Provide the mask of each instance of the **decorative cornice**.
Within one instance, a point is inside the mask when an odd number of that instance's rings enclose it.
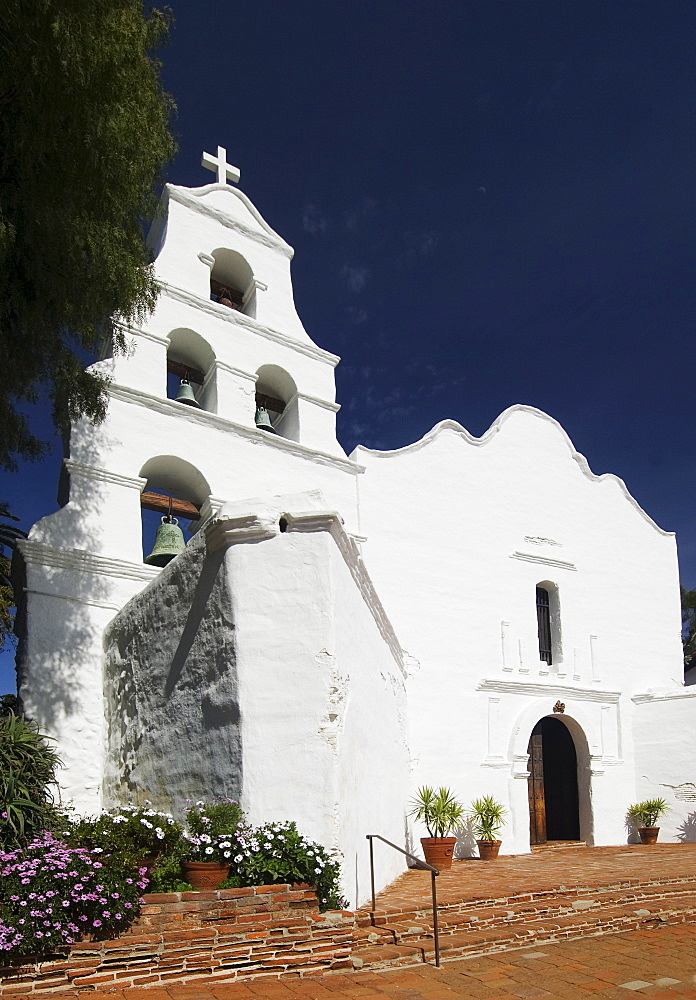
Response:
[[[255,514],[248,514],[236,517],[213,518],[205,529],[206,548],[209,553],[226,550],[234,544],[260,541],[274,537],[280,531],[278,519],[274,517]]]
[[[586,701],[608,704],[614,704],[620,702],[621,692],[574,687],[552,683],[542,684],[533,682],[497,679],[482,679],[478,684],[475,690],[483,692],[494,692],[526,696],[551,698],[556,697],[563,697],[567,700]]]
[[[147,484],[147,479],[139,477],[130,477],[107,471],[103,469],[83,464],[70,459],[64,459],[63,463],[70,475],[92,480],[110,483],[128,488],[136,489],[141,493]]]
[[[123,333],[129,335],[133,335],[153,342],[166,348],[169,344],[169,337],[160,335],[144,329],[140,327],[136,327],[132,325],[127,325],[120,323],[115,324],[120,328]]]
[[[680,700],[696,699],[696,686],[687,688],[678,688],[674,690],[651,691],[635,694],[631,699],[636,705],[643,704]]]
[[[258,379],[258,374],[253,374],[234,367],[223,361],[216,359],[211,367],[220,370],[224,371],[237,377],[243,378],[256,383]]]
[[[150,410],[177,417],[205,426],[211,426],[227,431],[234,430],[239,436],[256,443],[264,442],[266,446],[289,452],[321,465],[336,467],[355,475],[364,473],[365,469],[348,458],[342,458],[287,439],[282,436],[242,425],[216,414],[178,403],[176,401],[150,395],[134,388],[111,383],[107,390],[111,397],[130,403],[134,403]]]
[[[159,284],[163,293],[173,299],[234,325],[245,327],[255,334],[278,344],[335,367],[340,361],[339,357],[318,347],[308,338],[306,342],[298,340],[270,327],[265,326],[243,313],[160,280]]]
[[[336,413],[340,410],[341,406],[339,404],[321,399],[302,392],[296,392],[294,396],[289,400],[287,405],[289,405],[297,399],[313,404],[330,411]]]
[[[51,598],[56,598],[74,603],[95,607],[106,610],[112,611],[115,613],[121,610],[121,605],[114,604],[88,599],[78,597],[71,595],[50,592],[27,588],[23,588],[24,593]]]
[[[407,672],[404,652],[364,564],[358,545],[352,537],[345,531],[341,517],[334,511],[314,511],[303,512],[287,512],[282,515],[287,531],[328,531],[334,540],[383,638],[387,644],[404,678],[407,676]]]
[[[295,251],[267,224],[251,201],[236,187],[214,183],[193,189],[167,184],[166,189],[171,199],[198,213],[214,220],[225,227],[233,230],[260,244],[276,250],[292,260]],[[255,231],[232,217],[220,209],[207,204],[201,200],[206,195],[217,190],[223,191],[238,198],[247,208],[262,228],[262,232]]]
[[[622,479],[611,473],[606,473],[598,476],[593,473],[585,457],[576,451],[570,438],[562,426],[553,418],[537,408],[523,404],[516,404],[503,411],[480,438],[475,437],[456,421],[449,419],[440,422],[419,440],[401,448],[390,451],[380,451],[358,446],[353,453],[363,452],[377,458],[388,459],[402,454],[419,450],[434,442],[442,433],[453,432],[464,440],[467,444],[477,447],[484,446],[501,431],[505,423],[517,413],[529,414],[552,425],[563,439],[569,449],[571,457],[589,480],[595,483],[612,482],[619,486],[625,497],[642,518],[660,534],[669,537],[674,537],[675,533],[663,529],[656,524],[631,495]]]
[[[82,550],[70,549],[58,549],[45,544],[24,539],[17,544],[27,564],[31,565],[46,566],[126,579],[149,581],[155,578],[160,572],[160,568],[97,555]]]
[[[573,563],[548,557],[516,551],[510,554],[510,558],[516,559],[536,564],[547,565],[552,567],[565,569],[573,571],[577,571],[577,566]]]

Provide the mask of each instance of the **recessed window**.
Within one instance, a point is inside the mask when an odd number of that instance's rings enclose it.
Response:
[[[536,586],[536,604],[538,631],[539,653],[540,660],[545,662],[550,665],[553,663],[551,622],[550,599],[549,591],[543,587]]]

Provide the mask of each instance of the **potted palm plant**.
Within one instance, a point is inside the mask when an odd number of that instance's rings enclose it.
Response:
[[[477,837],[477,844],[481,860],[491,860],[497,858],[502,841],[496,836],[504,823],[505,807],[490,795],[486,795],[473,801],[470,812],[470,816],[473,830]]]
[[[429,837],[420,838],[426,862],[440,871],[449,869],[452,863],[453,853],[457,838],[450,835],[464,817],[464,808],[454,797],[449,788],[441,787],[436,790],[429,786],[422,786],[413,800],[411,814],[417,819],[423,821],[428,831]]]
[[[629,807],[628,812],[629,821],[637,828],[642,844],[651,845],[657,842],[660,827],[655,825],[658,819],[664,815],[669,808],[666,800],[659,798],[646,800],[635,804]]]

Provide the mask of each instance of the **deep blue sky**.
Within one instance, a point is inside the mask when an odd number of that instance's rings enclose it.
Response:
[[[199,165],[202,152],[223,145],[242,172],[241,185],[267,220],[296,250],[293,272],[297,308],[312,339],[344,359],[337,371],[340,439],[348,452],[358,443],[388,450],[417,439],[441,418],[452,417],[479,436],[503,409],[517,401],[537,406],[560,421],[595,473],[614,472],[660,526],[677,531],[683,582],[696,588],[696,440],[693,427],[694,347],[694,211],[696,199],[696,5],[686,0],[448,0],[405,3],[401,0],[208,2],[204,5],[172,0],[176,21],[171,42],[162,52],[164,84],[177,100],[180,152],[168,171],[169,181],[196,186],[213,180]],[[0,489],[27,526],[55,508],[56,453],[43,465],[25,466]],[[11,674],[4,670],[0,688],[12,689]]]

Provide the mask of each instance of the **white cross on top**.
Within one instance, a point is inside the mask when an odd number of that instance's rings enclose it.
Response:
[[[237,168],[227,163],[226,158],[227,153],[225,148],[218,145],[217,150],[217,157],[204,151],[201,162],[202,166],[217,173],[217,183],[226,184],[228,180],[234,183],[238,182],[240,178],[240,170]]]

